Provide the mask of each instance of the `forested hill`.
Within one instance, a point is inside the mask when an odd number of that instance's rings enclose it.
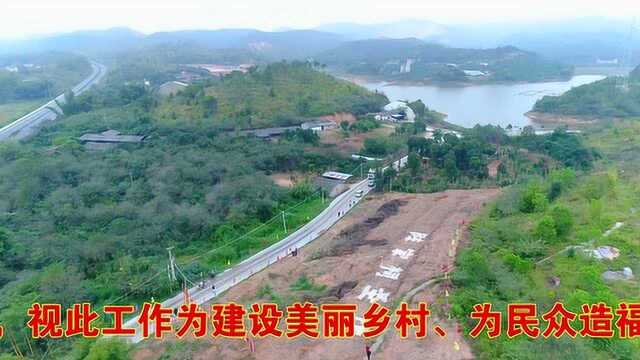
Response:
[[[640,66],[632,71],[627,80],[620,77],[610,77],[600,81],[574,88],[559,96],[546,96],[536,102],[533,110],[538,112],[565,115],[595,117],[627,117],[640,116]]]
[[[168,122],[203,121],[227,128],[251,128],[286,125],[300,123],[306,118],[342,112],[349,112],[359,114],[376,111],[388,102],[384,95],[373,93],[357,85],[333,77],[315,69],[312,64],[304,62],[285,63],[281,62],[254,69],[245,74],[237,72],[218,80],[214,80],[198,85],[192,85],[177,95],[166,100],[157,107],[155,114],[158,119]]]
[[[418,81],[426,80],[439,81],[464,81],[469,79],[464,71],[484,72],[483,76],[474,76],[475,80],[494,81],[538,81],[570,77],[572,73],[572,67],[548,61],[536,54],[510,46],[487,49],[452,48],[415,39],[377,39],[348,42],[317,56],[318,61],[325,63],[332,68],[352,74],[381,77],[387,79]]]

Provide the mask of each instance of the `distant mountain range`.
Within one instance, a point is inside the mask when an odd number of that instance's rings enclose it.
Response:
[[[127,28],[111,28],[113,29],[101,30],[81,31],[35,37],[23,40],[0,40],[0,53],[35,52],[54,51],[90,52],[107,51],[117,49],[123,49],[138,45],[145,38],[144,34],[135,31]]]
[[[333,33],[340,34],[351,40],[358,40],[382,38],[400,39],[405,38],[429,39],[433,40],[437,39],[445,34],[449,31],[449,27],[427,20],[408,20],[377,24],[360,24],[344,22],[340,23],[327,24],[314,28],[314,30]]]
[[[379,39],[359,40],[343,43],[337,47],[318,54],[316,58],[319,62],[326,64],[334,71],[348,74],[372,77],[381,80],[429,81],[442,82],[454,81],[458,82],[517,81],[542,81],[569,78],[572,74],[572,67],[545,59],[536,54],[512,46],[508,46],[485,49],[457,48],[427,42],[413,38],[407,39]]]
[[[629,21],[601,18],[582,18],[562,21],[548,21],[533,23],[505,23],[462,25],[445,25],[426,20],[408,20],[376,24],[336,23],[323,25],[309,30],[285,30],[270,32],[248,29],[194,30],[155,33],[147,35],[125,28],[115,28],[106,30],[82,31],[36,37],[26,40],[14,41],[0,40],[0,53],[49,51],[53,50],[82,52],[92,54],[163,44],[187,44],[205,49],[224,49],[247,50],[257,58],[271,61],[283,59],[305,59],[334,49],[350,41],[374,39],[405,39],[410,38],[457,48],[485,49],[512,46],[536,53],[547,59],[574,65],[636,65],[640,60],[640,27],[633,27]]]
[[[336,46],[345,40],[344,36],[336,34],[312,30],[296,30],[276,32],[267,32],[250,29],[195,30],[168,32],[161,32],[145,35],[126,28],[116,28],[100,31],[83,31],[39,37],[27,40],[15,41],[0,41],[0,53],[17,52],[35,52],[55,50],[62,51],[74,51],[92,54],[108,51],[124,51],[130,49],[169,44],[180,44],[212,50],[229,49],[238,49],[252,51],[258,58],[271,60],[290,59],[303,59]]]
[[[462,26],[451,30],[445,38],[441,39],[443,43],[451,45],[464,47],[472,45],[486,47],[512,45],[535,52],[550,59],[576,65],[614,65],[635,66],[640,62],[640,27],[629,20],[622,20],[606,18],[581,18],[579,19],[547,21],[538,23],[512,24],[497,24],[478,26]]]

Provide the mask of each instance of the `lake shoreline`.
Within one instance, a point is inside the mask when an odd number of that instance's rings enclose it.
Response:
[[[332,74],[339,78],[353,83],[359,85],[370,83],[383,83],[383,86],[436,86],[446,88],[448,87],[455,88],[469,87],[487,85],[513,85],[534,84],[538,84],[554,82],[563,82],[568,81],[573,77],[563,78],[551,78],[538,81],[526,81],[522,80],[516,81],[471,80],[463,81],[446,81],[424,80],[400,80],[394,79],[392,80],[374,76],[343,74]]]
[[[560,82],[521,84],[479,84],[475,86],[450,86],[424,85],[412,86],[392,85],[385,83],[361,83],[367,89],[385,94],[391,100],[414,101],[420,98],[429,109],[447,114],[446,121],[456,125],[471,128],[477,124],[485,124],[499,125],[505,128],[509,126],[522,127],[535,124],[530,117],[524,114],[531,111],[536,101],[544,96],[557,96],[574,87],[600,80],[603,76],[595,75],[574,76],[570,81]],[[541,124],[545,119],[539,119]]]

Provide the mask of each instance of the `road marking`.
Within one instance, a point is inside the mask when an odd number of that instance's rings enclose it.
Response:
[[[392,251],[392,256],[397,256],[404,260],[408,260],[410,257],[414,255],[415,251],[414,249],[406,249],[408,250],[398,249],[397,248]]]
[[[400,274],[403,270],[402,268],[394,266],[390,266],[380,265],[380,268],[384,271],[382,272],[376,272],[376,276],[381,277],[387,278],[392,280],[396,280],[399,278]]]
[[[423,242],[428,236],[428,234],[419,232],[412,232],[410,231],[408,236],[406,238],[405,236],[405,241],[410,242],[418,242],[416,243]]]
[[[371,304],[375,303],[379,301],[385,303],[386,303],[390,294],[389,292],[385,292],[383,288],[376,289],[369,285],[367,285],[362,291],[360,295],[357,297],[359,300],[363,300],[367,298]]]

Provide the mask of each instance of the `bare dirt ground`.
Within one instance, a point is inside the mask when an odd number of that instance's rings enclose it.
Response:
[[[342,131],[339,129],[334,129],[323,132],[321,136],[321,142],[324,144],[331,144],[336,145],[337,149],[341,152],[349,155],[357,153],[361,150],[365,139],[370,137],[381,136],[385,136],[389,135],[395,131],[393,127],[382,126],[382,127],[375,129],[365,133],[356,133],[350,132],[349,137],[344,137]]]
[[[297,257],[289,257],[233,288],[215,302],[221,303],[234,302],[248,304],[273,300],[265,297],[259,299],[257,295],[267,284],[277,296],[287,303],[306,300],[320,304],[334,302],[357,304],[359,309],[368,309],[369,301],[357,299],[365,287],[382,288],[391,295],[381,304],[391,308],[409,292],[430,279],[442,276],[443,265],[452,267],[458,247],[465,242],[466,226],[482,207],[499,193],[498,189],[454,190],[431,194],[403,194],[395,193],[370,196],[337,224],[318,239],[301,250]],[[268,338],[255,340],[256,351],[252,354],[244,341],[227,339],[181,340],[192,343],[193,352],[181,351],[175,359],[251,359],[272,360],[295,359],[364,359],[365,339],[357,337],[350,339],[331,340],[300,337],[293,340]],[[471,359],[473,355],[453,320],[448,320],[443,305],[446,301],[443,285],[434,285],[416,293],[408,302],[414,305],[418,302],[427,302],[432,313],[429,322],[429,332],[426,338],[416,340],[412,333],[408,339],[401,339],[391,324],[384,338],[376,347],[372,359]],[[140,346],[134,357],[140,360],[157,359],[174,340],[167,339],[163,342],[148,341]],[[297,292],[290,286],[300,279],[302,273],[321,291]],[[397,281],[377,276],[381,265],[399,267],[403,269]],[[405,241],[410,230],[431,235],[422,242]],[[406,259],[393,255],[394,249],[410,249],[414,249],[414,255]],[[437,336],[432,329],[437,324],[447,332],[445,337]],[[366,344],[372,345],[377,339],[369,339]]]
[[[268,176],[274,181],[274,183],[277,185],[282,187],[291,188],[300,181],[304,180],[305,176],[304,174],[297,172],[281,172],[279,173],[274,173]]]
[[[346,121],[350,123],[350,124],[356,121],[356,116],[351,113],[336,113],[332,115],[328,115],[320,117],[321,119],[326,120],[332,121],[339,125],[342,121]]]

